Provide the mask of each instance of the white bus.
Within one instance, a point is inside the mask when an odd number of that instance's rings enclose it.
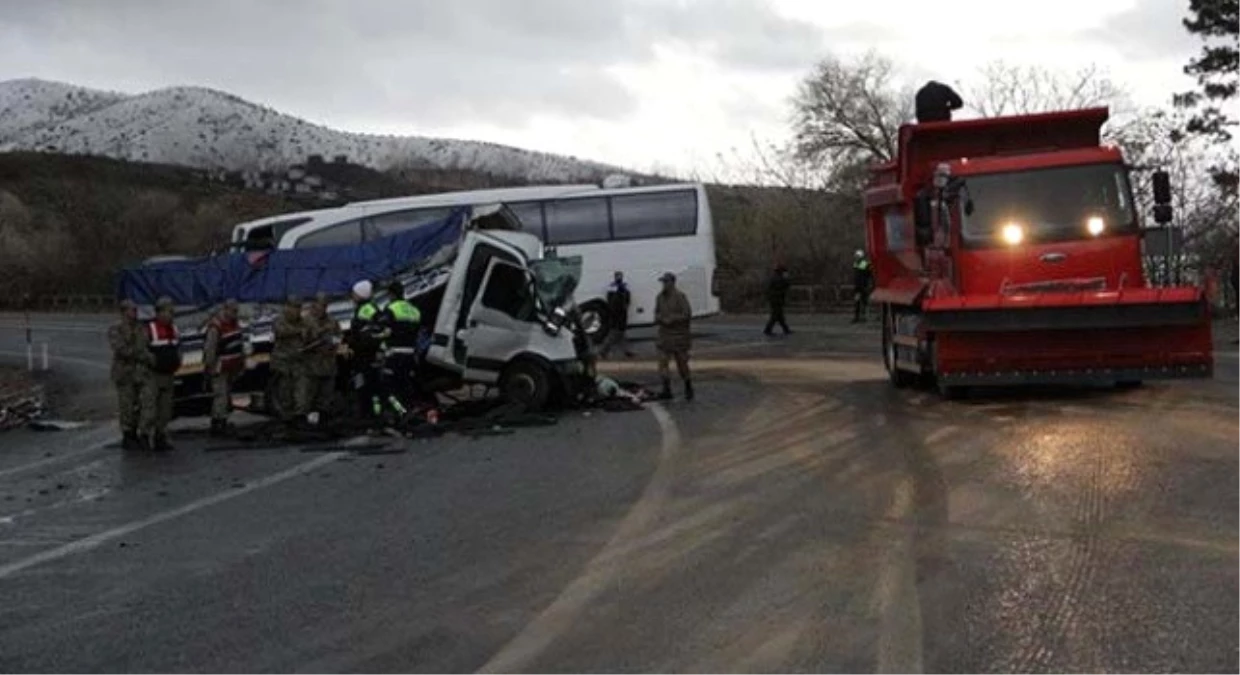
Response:
[[[603,189],[595,185],[554,185],[434,194],[355,203],[331,209],[289,214],[244,223],[234,227],[233,246],[240,251],[261,248],[305,248],[356,243],[396,233],[445,218],[454,207],[503,202],[521,219],[524,230],[535,234],[562,256],[582,256],[583,264],[581,283],[574,297],[584,313],[586,331],[596,340],[603,340],[612,329],[605,310],[606,293],[616,271],[623,272],[632,294],[628,325],[635,327],[653,326],[654,300],[661,287],[658,277],[664,272],[674,272],[698,319],[719,313],[719,301],[712,288],[715,265],[713,222],[705,188],[700,184],[665,185]]]

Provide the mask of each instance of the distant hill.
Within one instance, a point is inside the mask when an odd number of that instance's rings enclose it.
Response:
[[[304,161],[308,155],[346,156],[349,162],[379,170],[454,170],[475,171],[525,182],[598,182],[605,174],[625,172],[620,168],[586,160],[483,142],[421,137],[380,136],[340,131],[317,125],[217,90],[198,87],[172,87],[135,95],[95,90],[63,83],[32,79],[0,81],[0,152],[17,150],[97,155],[119,159],[211,169],[242,170],[276,170]]]

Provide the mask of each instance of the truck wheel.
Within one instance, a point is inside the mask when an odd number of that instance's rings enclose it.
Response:
[[[896,368],[896,346],[893,338],[895,334],[895,326],[894,313],[889,306],[884,306],[882,315],[883,323],[882,348],[883,352],[883,361],[888,373],[890,382],[897,388],[905,388],[915,383],[916,375]]]
[[[504,371],[499,382],[501,393],[509,402],[518,405],[531,412],[541,411],[546,405],[551,395],[553,384],[551,375],[546,367],[534,361],[522,360],[511,363]]]
[[[581,317],[582,325],[587,335],[595,345],[601,344],[606,340],[611,328],[606,306],[600,302],[589,302],[581,307]]]

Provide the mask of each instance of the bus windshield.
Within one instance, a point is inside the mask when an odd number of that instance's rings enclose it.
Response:
[[[1030,243],[1067,241],[1134,232],[1137,225],[1126,173],[1119,164],[1103,164],[970,176],[958,200],[963,210],[963,237],[966,247],[979,248],[1005,245],[1005,233],[1017,227],[1020,233],[1018,241]]]

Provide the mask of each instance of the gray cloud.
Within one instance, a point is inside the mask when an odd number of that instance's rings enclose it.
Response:
[[[1181,56],[1187,61],[1190,55],[1200,48],[1201,42],[1184,28],[1181,20],[1186,17],[1187,2],[1169,2],[1165,0],[1137,0],[1136,4],[1128,9],[1108,17],[1101,26],[1084,31],[1080,35],[1083,39],[1099,41],[1115,47],[1127,58],[1139,61],[1155,60]]]
[[[823,33],[811,24],[781,17],[762,0],[685,1],[672,3],[651,0],[289,0],[186,2],[167,0],[44,0],[0,4],[0,79],[33,75],[98,86],[132,89],[181,84],[212,86],[323,122],[345,119],[429,127],[468,122],[519,128],[537,114],[622,120],[638,106],[633,92],[608,71],[612,66],[649,63],[658,44],[671,44],[690,49],[727,67],[761,71],[803,69],[822,54]]]

